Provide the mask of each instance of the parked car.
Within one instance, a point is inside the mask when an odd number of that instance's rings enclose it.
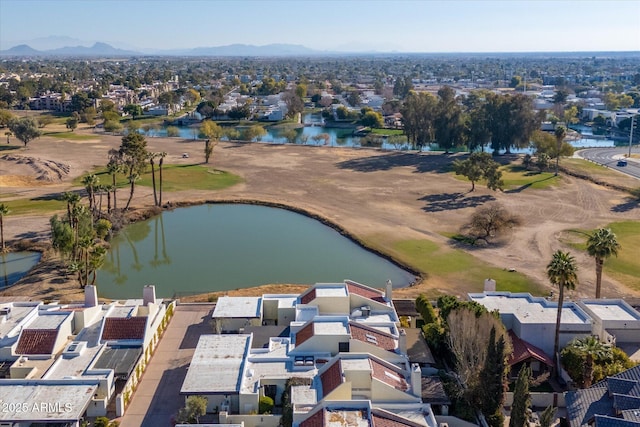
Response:
[[[617,165],[618,167],[622,167],[627,166],[627,160],[621,159],[622,160],[618,160]]]
[[[189,154],[187,153],[182,153],[182,158],[189,158]]]

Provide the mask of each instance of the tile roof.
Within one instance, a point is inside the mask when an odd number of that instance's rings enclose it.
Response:
[[[402,374],[393,369],[388,367],[373,359],[370,359],[372,370],[372,377],[390,386],[402,391],[407,391],[409,388],[409,386]]]
[[[58,329],[24,329],[21,334],[16,349],[16,354],[27,355],[39,355],[52,354],[58,333]]]
[[[396,341],[392,335],[383,333],[380,331],[373,328],[364,326],[355,322],[350,322],[350,329],[352,338],[365,343],[368,343],[388,351],[394,351],[396,347]]]
[[[146,327],[147,317],[141,316],[135,316],[131,317],[107,317],[106,316],[101,339],[104,341],[115,340],[140,340],[144,339]]]
[[[589,388],[567,393],[566,397],[568,417],[571,427],[587,426],[596,416],[607,416],[598,421],[601,427],[628,426],[630,424],[623,424],[623,420],[636,421],[634,412],[627,412],[626,410],[637,411],[640,419],[640,365],[605,379]],[[618,411],[623,411],[621,415],[625,418],[616,417]],[[635,383],[632,387],[629,382]]]
[[[312,301],[316,298],[316,291],[313,287],[310,291],[305,294],[301,296],[300,300],[301,304],[307,304]]]
[[[320,375],[320,379],[322,384],[322,392],[325,397],[341,384],[342,384],[343,380],[341,361],[338,359],[325,371]]]
[[[638,422],[623,419],[609,416],[595,415],[595,427],[640,427],[640,423]]]
[[[351,281],[345,281],[347,289],[350,294],[355,294],[381,303],[385,303],[384,295],[382,292]]]
[[[321,409],[315,413],[305,420],[300,423],[300,427],[324,427],[324,414],[325,410]]]
[[[378,408],[372,409],[371,420],[371,427],[423,427],[423,425],[407,419],[400,416]]]
[[[508,332],[512,342],[513,352],[510,357],[508,363],[511,366],[526,360],[532,358],[544,363],[548,366],[553,367],[554,363],[552,359],[544,353],[544,351],[537,347],[521,339],[510,329]]]
[[[301,329],[296,333],[296,343],[295,341],[296,346],[299,346],[310,338],[314,336],[314,326],[313,322],[309,322],[308,324]]]
[[[416,317],[421,315],[417,310],[415,304],[415,300],[411,299],[394,299],[393,304],[398,315],[399,316],[409,316]]]
[[[632,421],[640,423],[640,409],[637,409],[633,410],[625,410],[621,412],[621,415],[625,420]]]

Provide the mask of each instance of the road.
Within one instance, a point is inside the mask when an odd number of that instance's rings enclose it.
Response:
[[[618,171],[627,174],[636,178],[640,178],[640,161],[633,159],[628,159],[628,163],[627,166],[617,166],[618,160],[624,157],[629,152],[628,147],[612,147],[610,148],[595,148],[582,150],[578,152],[578,155],[583,158],[590,160]],[[638,152],[637,147],[632,152]]]

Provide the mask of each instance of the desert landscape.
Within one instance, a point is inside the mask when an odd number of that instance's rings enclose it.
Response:
[[[339,226],[358,240],[382,242],[376,249],[385,252],[385,243],[406,239],[428,239],[446,249],[454,244],[447,235],[459,232],[477,206],[496,201],[521,218],[522,224],[495,243],[481,248],[461,247],[484,262],[502,269],[512,269],[531,277],[542,286],[552,289],[546,278],[545,268],[555,250],[565,247],[566,231],[573,228],[592,229],[615,221],[638,220],[638,209],[614,209],[628,201],[628,194],[562,174],[560,185],[542,190],[525,188],[494,192],[479,184],[472,193],[469,184],[444,170],[456,156],[436,153],[392,152],[370,149],[220,142],[215,149],[209,166],[241,176],[241,183],[220,191],[193,190],[165,193],[164,200],[168,206],[209,201],[257,201],[290,206],[323,218]],[[76,131],[91,137],[82,141],[45,136],[31,142],[27,146],[0,152],[0,185],[3,203],[16,199],[53,198],[73,187],[73,179],[106,164],[108,149],[120,147],[121,137],[94,133],[89,129]],[[15,286],[3,291],[2,295],[42,298],[81,299],[81,291],[71,278],[61,278],[54,257],[45,256],[42,263]],[[9,215],[5,217],[5,239],[11,244],[27,241],[47,243],[50,215]],[[167,152],[165,164],[191,164],[204,162],[203,142],[173,138],[147,138],[149,151]],[[464,294],[467,290],[429,275],[414,286],[396,291],[397,296],[413,297],[427,290],[438,293]],[[578,261],[580,285],[573,296],[593,296],[595,286],[594,261],[585,253],[572,251]],[[626,287],[606,275],[603,279],[603,297],[639,296],[640,292]],[[137,210],[153,205],[151,188],[138,186],[132,205]],[[262,293],[264,289],[244,289],[237,293]]]

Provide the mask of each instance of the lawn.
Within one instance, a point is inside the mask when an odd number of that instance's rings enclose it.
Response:
[[[638,180],[623,173],[617,171],[583,159],[575,158],[570,158],[566,159],[561,159],[560,167],[575,175],[588,177],[592,181],[615,185],[629,189],[638,188]]]
[[[617,280],[626,286],[636,290],[640,290],[640,262],[638,256],[638,248],[640,248],[640,222],[636,221],[627,221],[623,222],[617,222],[606,225],[606,227],[611,229],[616,235],[617,239],[621,246],[617,257],[612,257],[606,260],[604,264],[604,273],[609,276]],[[577,250],[586,251],[586,247],[587,235],[595,230],[570,230],[571,235],[576,239],[567,244]],[[595,263],[594,261],[593,272],[595,277]]]
[[[202,190],[217,190],[226,188],[241,182],[241,177],[203,165],[163,165],[163,191],[178,191],[191,189]],[[152,178],[150,168],[145,172],[136,184],[151,187],[152,185]],[[100,178],[101,183],[111,183],[111,177],[104,168],[93,172],[96,175]],[[123,174],[117,174],[117,187],[128,187],[128,183]],[[74,180],[74,185],[82,186],[82,176]],[[156,166],[156,185],[159,185],[159,171]]]
[[[372,135],[373,134],[382,135],[387,135],[391,136],[396,135],[404,135],[404,131],[399,129],[391,129],[379,128],[375,128],[371,130]]]
[[[43,198],[27,199],[19,199],[3,202],[8,208],[10,212],[8,216],[17,215],[25,215],[34,214],[53,213],[57,211],[62,211],[66,209],[66,202],[56,199],[57,198],[41,197]]]
[[[509,164],[499,168],[502,173],[502,179],[504,183],[504,188],[506,192],[521,191],[528,189],[544,189],[552,186],[557,185],[559,178],[554,176],[553,172],[543,172],[528,170],[522,166],[514,164]],[[469,182],[467,178],[461,175],[455,175],[456,179]],[[485,180],[481,180],[476,183],[482,186],[486,184]],[[450,173],[455,174],[455,172]]]
[[[44,136],[48,136],[52,137],[77,141],[95,140],[100,137],[94,136],[90,135],[80,134],[72,132],[45,132]]]
[[[452,284],[459,293],[482,292],[485,279],[491,278],[497,281],[497,290],[516,292],[529,292],[534,295],[547,295],[547,290],[519,272],[508,271],[509,265],[502,269],[488,265],[462,250],[441,246],[429,240],[397,240],[386,243],[384,237],[375,237],[376,243],[386,246],[385,251],[419,271],[428,282],[430,277],[437,277],[448,283]]]

